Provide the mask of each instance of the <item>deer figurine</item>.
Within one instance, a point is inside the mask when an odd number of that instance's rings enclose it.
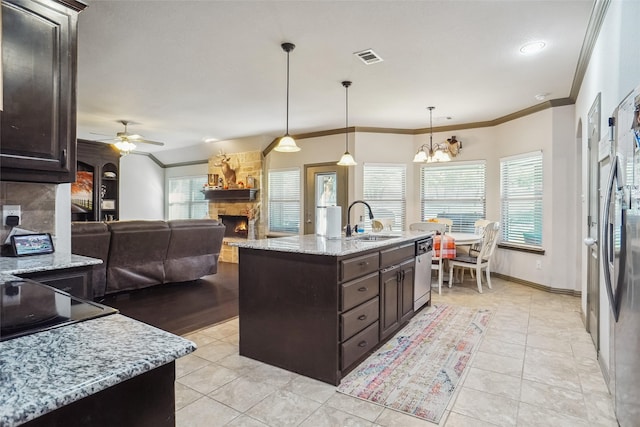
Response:
[[[218,162],[214,163],[214,166],[220,166],[227,186],[231,188],[236,187],[236,175],[235,170],[231,169],[229,164],[230,158],[221,150],[216,157],[219,159]]]

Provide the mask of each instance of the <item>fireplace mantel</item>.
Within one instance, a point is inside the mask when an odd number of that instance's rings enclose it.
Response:
[[[206,200],[216,200],[239,201],[250,201],[255,200],[258,189],[252,189],[229,189],[225,190],[217,189],[206,189],[202,190]]]

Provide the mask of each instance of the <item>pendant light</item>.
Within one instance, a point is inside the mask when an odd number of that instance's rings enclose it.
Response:
[[[291,43],[286,42],[281,44],[282,49],[287,53],[287,85],[286,118],[286,132],[284,136],[280,139],[274,150],[281,152],[295,152],[300,151],[300,147],[297,146],[295,141],[289,134],[289,54],[295,47],[295,45]]]
[[[434,149],[433,139],[432,111],[436,108],[432,106],[426,108],[430,111],[430,139],[429,146],[427,147],[427,144],[423,144],[418,151],[414,157],[413,162],[419,163],[420,162],[432,163],[433,162],[447,162],[451,160],[450,155],[445,151],[441,149],[437,144]],[[428,155],[424,149],[428,147]]]
[[[357,165],[353,157],[348,150],[348,93],[348,89],[352,82],[350,81],[343,81],[342,84],[345,88],[346,99],[345,116],[345,152],[342,156],[340,160],[337,164],[343,166],[353,166]]]

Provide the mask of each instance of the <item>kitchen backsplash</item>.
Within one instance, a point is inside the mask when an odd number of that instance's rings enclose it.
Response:
[[[21,224],[17,227],[37,232],[47,232],[53,234],[55,233],[55,214],[56,192],[56,184],[24,183],[0,181],[0,206],[9,205],[20,205],[21,211]],[[0,229],[0,243],[4,243],[11,229],[3,223]]]

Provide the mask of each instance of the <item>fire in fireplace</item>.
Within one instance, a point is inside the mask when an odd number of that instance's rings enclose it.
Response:
[[[223,236],[228,237],[241,238],[246,239],[248,234],[248,217],[239,215],[219,215],[220,221],[226,226],[225,235]]]

